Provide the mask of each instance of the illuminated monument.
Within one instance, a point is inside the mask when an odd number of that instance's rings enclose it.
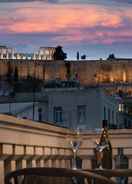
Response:
[[[17,53],[14,48],[9,48],[5,46],[0,46],[0,76],[1,78],[6,76],[8,72],[9,65],[9,63],[13,73],[17,67],[19,79],[20,78],[21,79],[30,77],[42,80],[52,80],[58,78],[62,80],[66,80],[68,75],[68,79],[78,79],[82,85],[92,85],[108,83],[112,84],[119,83],[132,83],[132,73],[131,75],[132,67],[132,59],[130,58],[118,58],[95,60],[87,60],[83,61],[79,60],[74,61],[70,60],[54,60],[54,54],[57,47],[42,47],[37,51],[33,53]],[[68,65],[68,70],[67,68]]]

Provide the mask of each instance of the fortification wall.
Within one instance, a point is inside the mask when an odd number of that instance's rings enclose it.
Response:
[[[132,60],[126,60],[128,59],[124,60],[116,60],[110,61],[106,60],[82,61],[68,61],[66,62],[70,62],[70,76],[72,79],[75,78],[79,79],[82,85],[92,85],[101,83],[126,82],[132,82]],[[52,80],[58,78],[65,80],[67,75],[67,69],[64,61],[52,61],[48,62],[44,61],[20,60],[0,60],[0,76],[5,76],[12,72],[12,74],[15,70],[16,67],[18,69],[17,70],[19,78],[26,78],[30,76],[31,77],[44,80]]]

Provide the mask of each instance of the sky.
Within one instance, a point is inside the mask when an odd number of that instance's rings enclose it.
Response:
[[[38,50],[42,46],[55,46],[59,45],[63,46],[63,50],[67,53],[68,59],[76,59],[76,54],[78,50],[81,56],[86,53],[87,59],[92,59],[107,58],[109,54],[114,53],[116,57],[132,57],[132,0],[0,0],[0,45],[6,45],[10,47],[15,47],[18,52],[33,52]]]

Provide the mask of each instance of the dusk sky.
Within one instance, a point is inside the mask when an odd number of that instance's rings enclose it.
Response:
[[[20,52],[33,52],[38,50],[40,46],[53,46],[62,45],[64,50],[68,54],[68,58],[76,59],[76,52],[80,50],[80,54],[86,54],[88,59],[94,59],[105,58],[111,53],[115,53],[115,56],[120,57],[132,57],[132,0],[43,0],[39,1],[35,0],[13,0],[0,0],[0,45],[6,45],[10,47],[14,47]]]

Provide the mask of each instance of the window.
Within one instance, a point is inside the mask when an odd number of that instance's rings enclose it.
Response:
[[[54,107],[53,113],[53,117],[55,122],[63,122],[63,111],[62,107],[58,106],[59,107]]]
[[[77,107],[77,119],[79,124],[84,124],[86,121],[86,105],[80,105],[78,106]]]
[[[38,120],[41,121],[42,121],[42,109],[40,108],[38,108]]]
[[[119,112],[123,112],[124,110],[124,104],[119,104],[118,112],[119,110]]]

